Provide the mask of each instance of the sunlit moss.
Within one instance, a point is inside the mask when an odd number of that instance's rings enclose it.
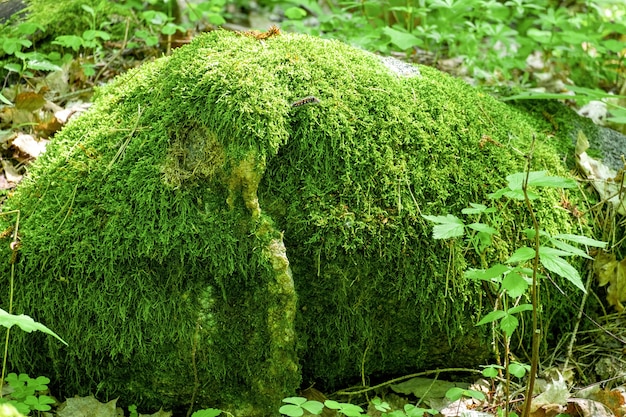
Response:
[[[65,127],[4,207],[21,210],[22,251],[17,271],[16,311],[34,315],[70,343],[68,349],[34,335],[14,335],[10,360],[20,371],[59,377],[65,395],[93,392],[149,406],[186,404],[195,390],[199,406],[219,406],[239,411],[236,415],[272,415],[284,396],[294,392],[303,378],[333,387],[366,374],[381,375],[446,365],[474,366],[490,355],[488,329],[473,327],[488,303],[480,298],[481,286],[463,277],[464,270],[481,262],[462,242],[435,242],[422,214],[457,214],[471,202],[486,202],[486,195],[505,185],[504,176],[523,169],[533,135],[538,138],[532,168],[565,174],[552,141],[529,125],[526,116],[454,79],[426,66],[407,77],[390,70],[376,56],[341,43],[287,33],[264,40],[220,31],[201,36],[169,56],[127,73],[99,91],[93,109]],[[487,254],[488,262],[501,260],[524,241],[519,231],[530,224],[523,205],[496,203],[504,223],[495,247]],[[550,193],[536,205],[544,229],[566,232],[573,228],[567,214],[555,209],[560,195]],[[316,97],[315,104],[290,105],[306,97]],[[11,219],[1,218],[0,230],[8,228]]]

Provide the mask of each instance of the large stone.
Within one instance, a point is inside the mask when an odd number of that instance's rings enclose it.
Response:
[[[238,416],[276,414],[281,398],[294,393],[302,379],[330,387],[360,379],[361,373],[377,376],[443,366],[476,366],[490,355],[490,330],[473,324],[491,306],[480,284],[463,278],[466,267],[483,265],[464,241],[442,242],[431,239],[432,228],[420,214],[457,214],[471,202],[486,202],[486,194],[504,186],[504,176],[524,169],[531,139],[537,137],[532,167],[563,175],[555,140],[531,129],[526,117],[489,96],[431,68],[405,66],[338,42],[292,34],[255,36],[218,31],[200,37],[173,54],[128,73],[100,90],[93,109],[65,127],[4,206],[4,210],[20,210],[19,231],[21,246],[15,268],[14,312],[32,315],[69,342],[68,348],[43,335],[13,333],[9,359],[14,369],[53,378],[61,395],[94,393],[103,399],[116,397],[143,406],[185,406],[194,398],[198,407],[223,407]],[[485,263],[501,259],[522,243],[519,230],[530,225],[523,204],[495,202],[505,223],[494,247],[485,253]],[[548,192],[534,204],[544,230],[574,231],[568,212],[554,209],[562,196]],[[568,303],[546,299],[545,320],[572,311]],[[9,237],[3,243],[3,278],[10,275]],[[1,229],[13,226],[16,218],[4,215]]]

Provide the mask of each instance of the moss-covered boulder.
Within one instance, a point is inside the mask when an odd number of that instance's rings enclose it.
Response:
[[[330,387],[367,375],[395,374],[422,368],[477,365],[489,355],[489,330],[473,326],[483,309],[492,308],[482,297],[481,286],[464,278],[463,270],[477,262],[461,243],[435,242],[422,214],[457,214],[471,202],[485,202],[485,195],[504,185],[503,176],[522,169],[533,133],[538,137],[532,168],[562,172],[553,138],[534,131],[518,112],[454,79],[427,67],[418,68],[387,60],[338,42],[291,34],[252,36],[219,31],[202,36],[169,56],[130,72],[100,90],[94,107],[59,133],[46,154],[35,163],[28,177],[4,204],[4,210],[20,210],[19,227],[20,249],[13,265],[8,235],[2,245],[4,289],[14,265],[14,312],[29,314],[54,330],[69,343],[68,347],[42,335],[13,333],[9,360],[14,370],[50,376],[64,395],[94,393],[104,399],[117,396],[143,406],[197,405],[227,408],[237,416],[275,414],[281,398],[294,393],[303,378]],[[509,252],[528,222],[523,207],[510,203],[499,208],[505,225],[495,249],[485,255],[489,261]],[[536,203],[544,229],[570,230],[569,214],[554,209],[559,197],[556,193]],[[5,214],[0,230],[11,230],[16,218]]]

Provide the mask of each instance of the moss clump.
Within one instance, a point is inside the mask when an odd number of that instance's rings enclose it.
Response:
[[[56,1],[44,0],[24,0],[26,7],[18,14],[12,17],[9,23],[16,23],[24,20],[37,26],[44,32],[37,34],[37,37],[47,37],[52,40],[58,36],[65,35],[73,35],[82,36],[83,32],[88,29],[101,30],[106,30],[115,37],[123,37],[124,24],[120,22],[120,16],[129,16],[129,10],[116,2],[100,0],[60,0]],[[95,12],[94,16],[84,10],[84,6],[91,8]],[[3,30],[11,32],[11,24],[4,26]]]
[[[68,349],[44,338],[35,342],[46,348],[33,351],[33,335],[14,338],[10,360],[21,371],[51,375],[69,395],[91,391],[148,406],[186,404],[195,390],[199,406],[222,406],[240,415],[269,415],[276,413],[281,397],[293,392],[300,382],[299,362],[306,378],[333,386],[365,373],[376,375],[444,365],[475,365],[489,356],[489,338],[473,325],[483,308],[480,287],[462,277],[465,268],[479,261],[466,256],[462,243],[447,244],[431,240],[431,227],[419,215],[454,213],[503,185],[503,176],[521,169],[534,131],[520,113],[433,69],[397,74],[374,55],[340,43],[299,35],[282,34],[264,40],[220,31],[198,37],[192,44],[124,76],[100,90],[93,109],[65,128],[4,207],[21,210],[22,249],[17,271],[16,311],[31,313],[70,343]],[[510,205],[500,211],[508,226],[489,260],[501,259],[519,242],[518,230],[528,224],[523,208]],[[566,232],[572,227],[566,215],[553,209],[559,195],[550,194],[537,206],[544,228]],[[562,172],[556,152],[540,133],[533,167]],[[318,103],[294,107],[290,104],[313,95]]]

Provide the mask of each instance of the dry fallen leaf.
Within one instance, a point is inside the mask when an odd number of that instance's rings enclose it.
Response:
[[[44,138],[48,138],[58,131],[63,127],[63,123],[53,115],[46,117],[46,120],[42,120],[35,128],[39,135]]]
[[[552,417],[562,413],[565,411],[567,402],[570,395],[565,379],[558,372],[558,378],[547,384],[545,391],[540,394],[532,400],[530,413],[532,417]]]
[[[55,118],[62,124],[66,123],[72,118],[77,116],[91,107],[91,103],[76,102],[69,105],[64,109],[54,113]]]
[[[19,134],[12,142],[12,146],[22,153],[32,158],[36,158],[46,150],[47,141],[38,141],[31,135],[23,134]]]
[[[7,181],[11,183],[16,184],[20,182],[23,177],[13,165],[11,162],[3,159],[1,162],[3,167],[5,176]]]
[[[60,417],[117,417],[116,404],[117,399],[112,400],[107,403],[102,403],[96,400],[92,395],[88,397],[82,397],[68,398],[65,403],[60,406],[57,415]]]
[[[588,399],[576,398],[572,398],[568,400],[568,407],[567,412],[570,416],[591,417],[613,417],[616,415],[620,416],[624,414],[613,414],[607,406],[600,402]]]
[[[46,100],[43,95],[38,93],[32,92],[22,92],[16,96],[15,101],[15,106],[17,109],[24,110],[31,112],[35,111],[41,108],[46,104]]]
[[[619,173],[603,164],[601,162],[590,157],[586,152],[589,146],[588,140],[582,131],[579,131],[575,151],[577,165],[581,171],[587,177],[602,199],[612,203],[619,214],[626,215],[626,191],[622,187],[621,177],[624,170],[621,170]]]
[[[36,117],[31,111],[7,106],[0,110],[0,121],[4,124],[15,126],[35,124],[37,122]]]
[[[626,258],[618,262],[614,254],[607,254],[603,252],[599,252],[595,258],[593,268],[598,281],[599,286],[604,286],[608,284],[607,291],[607,301],[610,305],[615,307],[617,311],[623,311],[624,307],[621,301],[626,301]]]

